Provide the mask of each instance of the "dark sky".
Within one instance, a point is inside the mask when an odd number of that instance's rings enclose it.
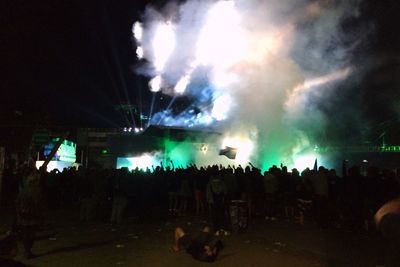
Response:
[[[55,1],[45,0],[40,2],[30,1],[9,1],[3,6],[2,13],[4,32],[1,37],[3,74],[1,96],[2,120],[11,111],[18,110],[27,116],[44,115],[58,124],[69,124],[109,126],[120,125],[124,122],[122,114],[113,108],[117,103],[134,102],[138,103],[141,91],[147,91],[131,70],[135,57],[131,35],[131,25],[145,5],[145,1],[119,1],[117,6],[114,1],[101,0],[97,1]]]
[[[79,0],[61,1],[53,0],[31,1],[7,0],[2,2],[1,17],[1,36],[0,45],[2,69],[0,111],[0,125],[11,124],[21,117],[19,111],[30,120],[47,120],[58,125],[103,126],[122,126],[126,123],[124,114],[113,107],[117,104],[129,102],[145,109],[149,102],[149,94],[144,78],[135,76],[131,69],[136,64],[132,40],[131,27],[148,1],[128,0]],[[400,58],[399,51],[400,44],[398,23],[399,5],[395,0],[363,2],[362,20],[373,23],[375,30],[368,47],[359,55],[365,60],[372,63],[372,67],[360,85],[364,87],[362,100],[366,107],[364,111],[365,115],[376,122],[397,119],[398,115],[386,104],[399,97]]]

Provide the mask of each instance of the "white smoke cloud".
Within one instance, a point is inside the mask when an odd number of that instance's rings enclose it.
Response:
[[[171,5],[160,12],[149,6],[143,16],[143,30],[137,38],[143,50],[143,56],[155,67],[144,74],[157,79],[151,81],[150,87],[152,91],[161,90],[165,93],[180,95],[185,94],[195,99],[190,107],[174,117],[168,110],[154,114],[155,122],[170,125],[189,126],[214,126],[225,132],[250,136],[255,144],[253,161],[274,163],[274,157],[282,157],[289,165],[292,161],[293,151],[312,146],[312,138],[315,132],[322,132],[327,122],[324,113],[320,111],[312,98],[319,94],[328,94],[335,90],[322,90],[328,83],[332,88],[335,81],[346,79],[352,75],[350,66],[352,62],[351,52],[361,43],[358,35],[349,36],[344,33],[342,23],[344,19],[356,19],[359,15],[358,8],[361,0],[346,1],[270,0],[203,1],[197,0],[190,0],[179,6]],[[308,130],[297,126],[307,120]]]

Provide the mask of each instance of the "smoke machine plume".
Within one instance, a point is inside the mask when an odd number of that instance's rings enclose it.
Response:
[[[137,46],[137,57],[144,62],[137,72],[150,78],[149,89],[154,92],[161,92],[174,98],[187,97],[191,101],[182,111],[172,112],[171,105],[166,109],[151,113],[150,124],[159,125],[198,128],[212,128],[222,133],[226,137],[221,145],[238,148],[240,154],[240,146],[246,147],[246,156],[242,161],[251,161],[258,165],[285,164],[295,166],[296,157],[311,150],[318,141],[316,137],[323,133],[329,121],[326,114],[318,108],[318,101],[334,93],[340,83],[349,82],[357,71],[353,65],[351,55],[361,42],[361,33],[349,35],[343,31],[342,22],[349,19],[358,19],[360,0],[318,0],[314,1],[304,0],[230,0],[226,1],[189,0],[181,4],[169,4],[160,9],[148,5],[140,22],[135,22],[132,29]]]

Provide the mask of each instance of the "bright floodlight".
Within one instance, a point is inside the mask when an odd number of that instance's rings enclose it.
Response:
[[[151,168],[152,165],[156,164],[155,159],[149,154],[143,154],[143,155],[136,157],[132,157],[127,159],[129,160],[131,165],[128,168],[132,170],[133,169],[138,168],[144,170],[147,168]]]
[[[144,52],[142,47],[140,46],[138,46],[136,50],[136,54],[139,59],[142,59],[144,55]]]
[[[307,154],[299,155],[297,156],[294,163],[295,167],[296,168],[301,171],[307,168],[308,168],[312,169],[314,165],[315,161],[315,160],[317,157],[315,153],[309,153],[311,154]]]
[[[154,77],[149,83],[150,90],[153,92],[157,92],[160,91],[162,82],[161,76],[157,75],[159,76]]]
[[[181,94],[185,92],[186,88],[190,81],[190,77],[187,75],[186,75],[180,79],[176,85],[174,89],[176,93],[180,93]]]
[[[244,164],[249,162],[250,160],[251,154],[253,150],[253,143],[249,138],[245,137],[239,137],[226,137],[223,141],[222,147],[225,148],[225,147],[229,147],[236,148],[237,150],[236,159],[235,157],[235,162],[238,163]]]
[[[230,107],[231,99],[229,95],[225,94],[216,99],[214,102],[213,108],[212,111],[212,117],[219,121],[223,120],[227,118]]]
[[[206,144],[202,144],[200,148],[200,151],[204,154],[206,154],[208,150],[208,146]]]
[[[211,65],[217,69],[225,69],[237,62],[245,57],[246,47],[243,32],[239,25],[240,19],[239,15],[235,8],[235,5],[233,1],[221,1],[214,4],[209,11],[207,17],[206,22],[201,31],[197,44],[196,59],[195,61],[205,65]]]
[[[136,40],[141,41],[143,35],[143,31],[142,24],[139,22],[135,22],[133,26],[132,31]]]
[[[163,69],[170,55],[175,47],[175,34],[173,26],[170,22],[159,24],[156,30],[152,45],[153,45],[154,57],[154,65],[157,71],[161,72]]]

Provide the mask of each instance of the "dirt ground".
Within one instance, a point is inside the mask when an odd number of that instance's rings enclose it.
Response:
[[[172,243],[174,227],[180,226],[189,232],[197,231],[209,223],[202,217],[191,217],[175,218],[144,223],[138,223],[132,220],[125,222],[123,226],[117,229],[104,222],[92,222],[80,223],[77,219],[77,215],[72,212],[59,211],[50,213],[46,216],[50,227],[40,234],[40,239],[35,244],[33,252],[40,257],[26,261],[22,256],[22,247],[16,259],[30,266],[46,267],[61,266],[94,266],[98,267],[107,266],[209,266],[273,266],[278,267],[291,266],[355,266],[366,267],[379,265],[379,258],[380,242],[375,238],[360,234],[355,234],[341,230],[321,230],[312,223],[300,227],[288,222],[279,221],[275,222],[267,222],[260,218],[252,221],[247,231],[222,238],[225,246],[217,261],[213,263],[207,263],[197,262],[184,252],[173,253],[170,249]],[[0,217],[0,232],[5,232],[9,223],[4,215]]]

